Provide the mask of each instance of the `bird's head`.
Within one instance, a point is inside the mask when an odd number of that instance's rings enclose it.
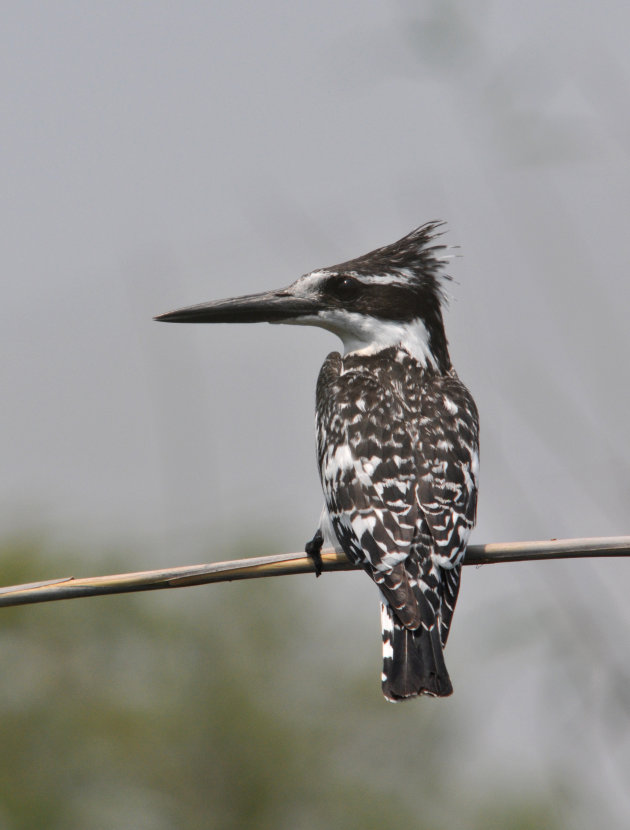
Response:
[[[416,229],[398,241],[357,258],[334,266],[315,270],[301,277],[286,288],[196,305],[163,314],[154,319],[161,321],[195,323],[241,323],[262,322],[320,326],[337,334],[343,342],[346,352],[374,353],[393,346],[403,346],[422,364],[445,372],[450,366],[441,308],[444,297],[444,267],[446,244],[435,244],[444,223],[430,222]]]

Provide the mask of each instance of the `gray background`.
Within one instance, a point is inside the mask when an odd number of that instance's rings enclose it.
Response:
[[[364,253],[435,217],[448,220],[448,242],[462,247],[451,265],[453,298],[446,319],[454,364],[477,400],[482,419],[482,488],[475,542],[630,533],[628,421],[630,141],[628,7],[621,2],[441,3],[348,2],[288,3],[5,3],[0,38],[3,266],[0,514],[7,532],[40,527],[62,544],[71,539],[85,550],[87,574],[91,550],[103,545],[135,546],[134,568],[224,558],[242,540],[241,554],[255,553],[257,538],[281,551],[299,549],[315,528],[322,500],[314,462],[312,415],[317,370],[337,340],[323,331],[277,327],[182,327],[153,323],[152,315],[186,304],[288,284],[302,273]],[[467,572],[448,655],[461,710],[478,724],[482,746],[468,747],[471,781],[492,771],[542,785],[552,762],[583,781],[593,813],[625,827],[629,805],[623,770],[629,763],[627,563],[620,561],[496,567]],[[316,596],[315,612],[345,625],[350,642],[378,638],[374,591],[365,579],[344,576],[285,585]],[[503,629],[538,633],[527,650],[515,652]],[[614,748],[602,719],[617,688]],[[558,650],[574,655],[576,673],[558,671]],[[483,667],[474,655],[490,644]]]

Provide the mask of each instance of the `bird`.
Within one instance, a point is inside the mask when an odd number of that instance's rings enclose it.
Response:
[[[182,323],[268,323],[317,326],[338,335],[345,349],[329,354],[321,367],[316,388],[316,431],[317,457],[325,504],[317,530],[305,548],[320,576],[322,546],[332,547],[369,575],[380,591],[383,664],[381,679],[385,699],[395,702],[424,695],[444,698],[454,691],[443,656],[459,591],[462,562],[476,517],[479,464],[479,418],[476,403],[451,364],[442,311],[446,300],[448,246],[441,241],[446,223],[435,220],[421,225],[399,240],[343,263],[310,271],[285,288],[194,305],[159,315],[155,320]]]

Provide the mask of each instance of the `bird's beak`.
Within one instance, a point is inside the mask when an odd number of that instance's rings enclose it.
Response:
[[[314,299],[294,295],[290,289],[284,289],[205,303],[168,312],[155,317],[157,321],[185,323],[223,323],[288,322],[316,314],[319,306]]]

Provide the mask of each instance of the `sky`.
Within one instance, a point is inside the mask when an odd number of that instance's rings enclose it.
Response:
[[[164,326],[152,316],[183,305],[286,285],[305,272],[365,253],[434,218],[448,221],[448,244],[460,246],[449,267],[454,279],[446,322],[454,365],[478,402],[482,428],[481,494],[475,542],[627,534],[630,456],[627,438],[629,329],[630,59],[626,38],[630,13],[624,2],[406,2],[128,3],[89,4],[63,1],[11,3],[4,11],[0,41],[3,264],[1,441],[0,515],[7,532],[39,526],[60,539],[80,539],[89,560],[91,547],[136,540],[147,567],[223,558],[236,539],[254,554],[257,539],[271,540],[279,552],[300,549],[316,528],[322,500],[315,464],[313,429],[314,388],[319,365],[339,343],[327,332],[276,326]],[[458,609],[463,633],[497,597],[526,616],[532,602],[546,602],[562,625],[571,617],[556,599],[566,591],[577,608],[596,619],[593,637],[619,632],[602,658],[608,667],[623,656],[630,634],[624,582],[630,575],[625,561],[487,568],[468,575]],[[531,731],[495,707],[488,740],[509,755],[501,717],[510,736]],[[522,702],[528,682],[514,666],[513,694]],[[619,822],[630,808],[610,776]],[[356,595],[366,609],[373,598],[367,584]],[[509,689],[508,669],[501,669],[501,689]],[[621,752],[630,756],[627,722]],[[452,648],[473,649],[473,636]]]

